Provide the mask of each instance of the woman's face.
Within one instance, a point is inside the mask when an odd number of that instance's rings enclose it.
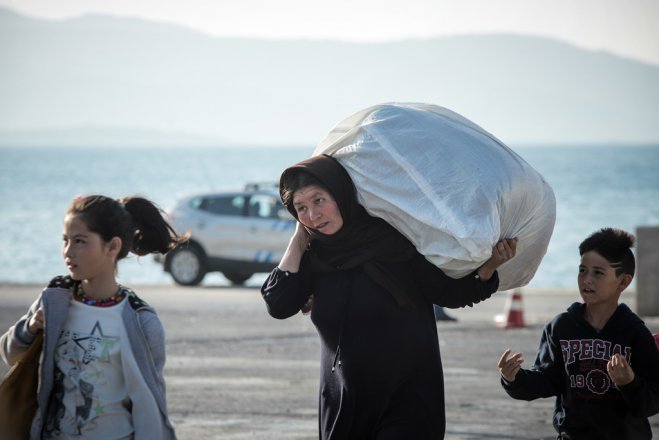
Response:
[[[343,225],[343,220],[340,211],[336,202],[330,193],[321,187],[314,185],[309,185],[296,190],[293,196],[293,206],[297,214],[299,221],[306,227],[317,231],[326,235],[332,235],[339,231]]]

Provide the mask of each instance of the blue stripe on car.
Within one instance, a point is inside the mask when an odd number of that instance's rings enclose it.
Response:
[[[273,253],[272,251],[268,252],[262,251],[257,251],[256,255],[255,253],[254,261],[259,262],[266,262],[264,263],[270,262],[273,257]]]
[[[271,225],[271,229],[274,230],[279,230],[284,231],[290,229],[291,229],[295,226],[295,222],[294,221],[282,220],[276,220],[278,221],[274,221]]]

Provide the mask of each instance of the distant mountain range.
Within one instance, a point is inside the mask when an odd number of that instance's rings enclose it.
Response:
[[[436,103],[462,114],[509,144],[598,144],[659,143],[659,67],[604,53],[585,50],[555,40],[517,35],[481,35],[367,44],[309,41],[274,41],[214,38],[179,26],[118,17],[94,15],[62,21],[35,20],[0,8],[0,145],[98,145],[185,144],[314,146],[338,121],[364,107],[387,101],[418,101]]]

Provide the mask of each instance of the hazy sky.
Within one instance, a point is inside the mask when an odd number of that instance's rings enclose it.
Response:
[[[560,39],[586,48],[606,51],[659,65],[659,0],[362,0],[129,0],[0,0],[0,4],[18,12],[41,18],[59,19],[78,16],[87,13],[106,13],[180,24],[217,36],[228,37],[336,39],[354,41],[380,41],[474,33],[502,32],[541,35]]]

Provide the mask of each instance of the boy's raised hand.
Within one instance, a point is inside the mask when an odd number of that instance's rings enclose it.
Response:
[[[523,358],[521,353],[513,353],[511,356],[511,349],[506,349],[502,355],[499,361],[498,365],[501,375],[506,381],[510,382],[514,382],[516,376],[518,372],[521,368],[523,362]]]
[[[624,357],[619,354],[614,354],[607,364],[607,372],[614,383],[618,386],[626,385],[632,382],[635,376],[633,371]]]

